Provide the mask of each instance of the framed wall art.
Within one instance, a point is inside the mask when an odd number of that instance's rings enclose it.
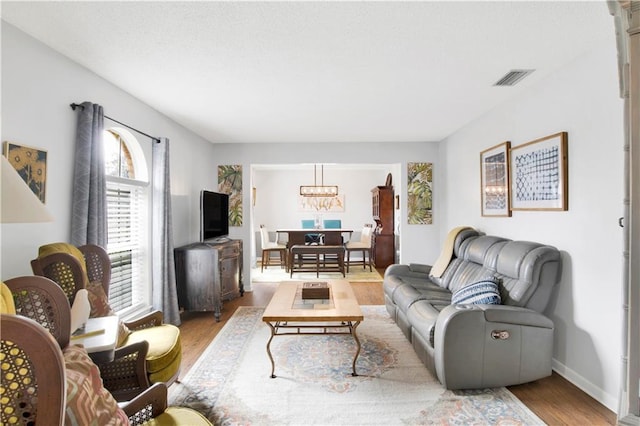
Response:
[[[229,226],[242,226],[243,222],[243,209],[242,200],[243,196],[242,179],[242,165],[218,165],[218,192],[229,194]]]
[[[316,212],[320,211],[331,212],[345,212],[345,198],[344,193],[333,197],[311,197],[299,196],[298,209],[299,211],[308,212]]]
[[[408,180],[407,191],[407,196],[408,224],[433,224],[433,207],[432,203],[433,199],[432,187],[433,183],[432,163],[417,163],[409,162],[407,165],[407,176]]]
[[[564,211],[568,210],[568,132],[561,132],[511,148],[511,210],[541,210]]]
[[[34,148],[5,141],[4,144],[4,155],[15,170],[39,199],[44,203],[46,199],[46,180],[47,158],[47,151],[45,151]]]
[[[506,217],[511,216],[509,189],[509,158],[510,142],[507,141],[480,152],[481,180],[481,212],[482,216],[487,216]]]

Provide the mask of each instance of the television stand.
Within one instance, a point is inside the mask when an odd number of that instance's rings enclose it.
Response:
[[[186,311],[213,311],[217,322],[220,320],[223,302],[244,295],[244,290],[242,273],[243,267],[243,254],[242,241],[225,237],[175,248],[174,252],[176,273],[176,281],[179,306]]]
[[[204,241],[205,244],[217,244],[226,243],[231,241],[233,240],[226,236],[224,237],[218,237],[208,240]]]

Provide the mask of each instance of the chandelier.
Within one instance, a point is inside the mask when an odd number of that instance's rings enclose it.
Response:
[[[317,186],[317,167],[314,163],[314,185],[300,185],[300,195],[307,197],[334,197],[338,195],[338,186],[334,185],[329,185],[325,186],[323,180],[323,165],[321,165],[321,184]]]

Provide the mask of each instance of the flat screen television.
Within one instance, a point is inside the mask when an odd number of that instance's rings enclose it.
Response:
[[[229,196],[226,194],[202,190],[200,200],[200,211],[201,215],[200,228],[200,235],[201,241],[205,241],[228,236],[229,228]]]

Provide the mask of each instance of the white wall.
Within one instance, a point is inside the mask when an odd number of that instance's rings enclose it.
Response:
[[[422,143],[324,143],[302,144],[289,143],[275,144],[216,144],[213,168],[225,164],[241,164],[243,168],[244,208],[250,205],[251,182],[250,175],[251,165],[317,163],[329,163],[356,164],[361,163],[394,165],[393,184],[396,193],[400,195],[401,211],[406,211],[406,185],[407,175],[406,166],[407,162],[434,162],[434,170],[438,170],[439,143]],[[400,234],[400,253],[402,262],[410,262],[431,263],[437,258],[442,240],[440,236],[441,217],[434,213],[434,225],[407,225],[406,217],[397,224]],[[240,238],[247,242],[251,241],[251,233],[258,229],[260,221],[251,226],[246,214],[244,226],[230,228],[230,235],[235,238]],[[434,205],[438,205],[441,195],[441,182],[434,181]],[[362,209],[371,209],[371,199],[367,196],[367,203]],[[245,277],[250,260],[245,254]],[[264,198],[259,190],[258,203]],[[313,174],[309,172],[308,178],[312,179]],[[383,178],[378,185],[385,184]],[[301,182],[294,182],[296,186]]]
[[[258,231],[258,225],[263,224],[272,230],[278,228],[300,228],[302,219],[313,219],[318,213],[324,219],[341,219],[343,228],[361,229],[365,223],[372,223],[371,188],[380,185],[384,185],[387,174],[393,172],[391,165],[375,166],[375,169],[356,167],[351,169],[328,165],[324,167],[324,184],[339,185],[339,194],[344,197],[344,212],[304,211],[299,208],[299,186],[313,184],[313,166],[307,165],[299,168],[292,168],[286,167],[278,168],[258,169],[254,171],[253,185],[256,189],[258,195],[256,204],[254,208],[254,231]]]
[[[254,234],[259,239],[259,225],[263,224],[271,231],[288,228],[300,228],[302,219],[314,219],[317,215],[322,219],[340,219],[343,228],[355,230],[353,238],[359,238],[359,232],[365,223],[373,224],[372,213],[372,199],[371,188],[384,184],[388,173],[394,175],[399,166],[387,165],[332,165],[324,165],[324,184],[329,185],[338,185],[340,197],[344,197],[344,211],[339,212],[315,211],[303,211],[299,205],[299,186],[313,184],[313,165],[270,165],[266,168],[258,166],[253,167],[252,186],[256,188],[257,196],[255,206],[252,206],[252,219]],[[317,183],[320,184],[321,171],[318,166]],[[287,237],[283,234],[282,241]]]
[[[2,22],[2,139],[48,151],[47,192],[47,207],[55,217],[54,223],[38,224],[4,224],[0,226],[0,236],[2,244],[0,277],[5,279],[31,273],[29,261],[36,257],[39,245],[55,241],[68,241],[70,232],[71,187],[76,115],[69,107],[72,102],[92,101],[105,107],[105,114],[140,129],[148,134],[168,137],[171,142],[171,183],[175,247],[199,240],[199,191],[204,188],[217,189],[217,166],[227,164],[243,164],[243,188],[251,188],[250,170],[252,164],[351,163],[395,164],[394,185],[401,192],[406,181],[406,162],[436,162],[439,154],[438,143],[395,144],[391,143],[289,144],[211,144],[167,118],[108,82],[83,68],[7,23]],[[409,226],[400,221],[402,260],[430,262],[438,256],[438,222],[430,226]],[[243,226],[230,229],[231,237],[243,239],[248,246],[252,230],[250,213],[247,209]],[[245,250],[244,276],[249,277],[252,250]],[[250,206],[250,190],[244,190],[244,209]],[[149,141],[141,136],[140,140],[149,156]],[[440,191],[436,188],[434,199],[437,204]],[[406,197],[401,196],[401,203],[406,209]]]
[[[557,72],[524,95],[480,118],[448,138],[443,145],[443,165],[446,175],[443,191],[447,198],[441,205],[446,213],[441,232],[461,224],[471,225],[489,234],[541,242],[557,246],[563,252],[563,276],[547,313],[555,322],[554,368],[613,410],[617,410],[618,391],[620,387],[622,335],[622,230],[617,223],[623,211],[623,103],[619,97],[615,43],[612,29],[611,40]],[[568,131],[569,185],[569,210],[565,212],[516,211],[511,218],[488,218],[480,216],[480,183],[479,152],[507,140],[516,146],[560,131]]]
[[[198,194],[203,181],[216,181],[216,171],[211,165],[214,148],[211,144],[168,119],[123,91],[64,57],[10,25],[2,21],[2,140],[35,147],[48,152],[46,194],[46,206],[55,218],[55,222],[40,224],[4,224],[0,226],[1,248],[1,262],[0,277],[6,279],[22,275],[31,275],[30,260],[36,257],[39,245],[57,241],[68,241],[70,236],[71,189],[74,153],[76,113],[69,108],[70,103],[88,101],[101,104],[106,114],[155,136],[165,136],[170,139],[171,153],[174,237],[177,245],[193,241],[192,229],[198,225],[192,223],[191,206],[198,203]],[[150,166],[150,140],[139,136]],[[105,126],[115,124],[105,119]]]

